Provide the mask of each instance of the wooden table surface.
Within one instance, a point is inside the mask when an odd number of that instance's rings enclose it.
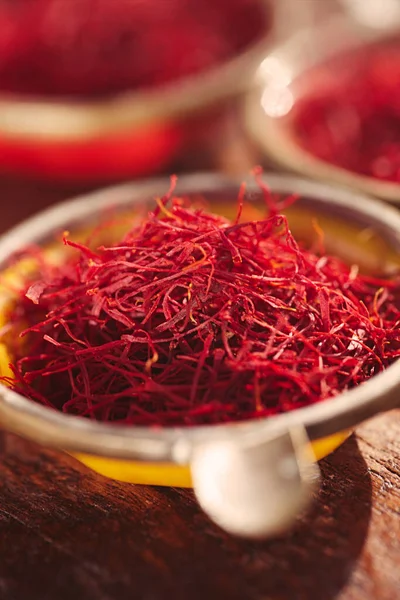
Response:
[[[91,472],[63,454],[46,450],[6,434],[1,437],[0,490],[0,600],[133,600],[196,599],[269,600],[394,600],[400,597],[400,415],[399,411],[376,418],[364,426],[334,454],[321,463],[323,475],[322,487],[309,514],[298,520],[292,532],[278,539],[262,543],[239,540],[224,534],[201,513],[190,491],[129,485],[113,482]]]
[[[163,599],[270,600],[395,600],[400,597],[400,410],[376,418],[365,424],[334,454],[322,462],[323,482],[310,513],[298,519],[293,531],[278,539],[262,543],[239,540],[224,534],[201,513],[190,491],[136,486],[112,482],[91,472],[66,455],[41,448],[6,434],[0,434],[0,600],[159,600]],[[1,184],[1,231],[34,210],[68,194],[66,190],[57,191],[35,185],[9,180]]]

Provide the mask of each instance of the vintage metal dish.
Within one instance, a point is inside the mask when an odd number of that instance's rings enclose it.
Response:
[[[305,176],[347,186],[394,203],[400,203],[400,185],[357,174],[320,160],[299,146],[291,134],[290,121],[290,112],[299,94],[306,89],[306,82],[303,78],[300,92],[296,85],[300,77],[306,77],[308,71],[339,55],[390,39],[394,34],[393,29],[369,28],[342,15],[329,20],[315,28],[305,29],[272,51],[261,64],[256,77],[258,86],[248,96],[245,105],[245,115],[246,127],[251,138],[269,159],[278,166]]]
[[[193,486],[201,504],[214,520],[230,531],[244,535],[266,535],[276,532],[288,524],[310,496],[310,489],[319,476],[315,461],[335,449],[359,422],[379,412],[394,407],[400,400],[400,361],[383,373],[357,388],[325,402],[267,419],[229,425],[154,430],[150,428],[110,425],[62,414],[39,405],[0,385],[0,423],[6,429],[41,444],[68,452],[93,469],[109,477],[129,482],[177,486]],[[400,214],[390,207],[351,192],[286,176],[266,175],[266,180],[274,192],[298,192],[302,199],[287,213],[292,230],[297,237],[312,235],[311,215],[316,215],[325,231],[327,249],[359,263],[362,267],[389,273],[400,269]],[[58,205],[22,223],[0,239],[0,270],[15,269],[14,253],[30,243],[48,244],[56,231],[68,229],[72,231],[98,223],[104,208],[112,206],[119,211],[134,210],[135,204],[162,194],[168,187],[168,181],[162,179],[111,188]],[[210,201],[216,210],[227,213],[234,211],[240,181],[213,174],[183,176],[178,183],[177,193],[202,195]],[[248,186],[250,202],[260,201],[259,187],[251,180]],[[6,347],[0,345],[0,366],[5,367]],[[0,292],[0,318],[4,311],[4,287]]]

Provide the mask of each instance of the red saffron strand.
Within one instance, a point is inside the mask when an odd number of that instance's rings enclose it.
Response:
[[[264,221],[240,222],[245,188],[240,189],[238,217],[232,221],[191,204],[189,199],[174,197],[174,177],[170,189],[157,206],[114,245],[97,248],[95,252],[79,243],[70,243],[74,250],[59,267],[49,263],[43,251],[39,280],[26,282],[26,288],[9,311],[8,318],[21,338],[5,333],[12,362],[13,377],[2,379],[15,390],[36,402],[60,411],[92,419],[130,425],[167,426],[224,423],[255,418],[264,418],[319,402],[357,386],[388,367],[400,356],[399,279],[386,280],[358,274],[358,270],[325,253],[321,243],[317,252],[300,246],[292,236],[286,217],[277,212],[287,202],[272,195],[264,184],[260,191],[271,213]]]

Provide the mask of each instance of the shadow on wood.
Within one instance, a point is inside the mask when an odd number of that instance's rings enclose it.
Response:
[[[321,491],[310,514],[299,520],[294,530],[283,538],[264,543],[252,543],[227,536],[207,520],[198,508],[190,491],[134,486],[109,481],[86,470],[69,457],[42,449],[9,435],[3,438],[0,474],[0,600],[114,600],[200,599],[204,598],[227,599],[265,598],[277,599],[331,599],[346,582],[363,545],[368,527],[371,498],[371,482],[367,469],[353,438],[321,465],[324,477]]]

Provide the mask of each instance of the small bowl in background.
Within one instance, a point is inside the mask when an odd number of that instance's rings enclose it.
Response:
[[[323,77],[325,63],[342,55],[345,59],[353,53],[383,42],[389,42],[395,34],[392,28],[368,27],[345,15],[339,15],[322,23],[316,28],[305,29],[286,42],[276,47],[262,62],[257,73],[256,80],[257,84],[247,97],[245,104],[245,126],[250,138],[273,165],[313,178],[350,187],[393,203],[400,203],[400,184],[358,174],[322,160],[301,147],[294,137],[290,115],[298,100],[306,96],[311,88],[307,87],[307,76],[317,68],[322,67],[319,76]],[[329,77],[333,80],[336,74],[330,70]]]

